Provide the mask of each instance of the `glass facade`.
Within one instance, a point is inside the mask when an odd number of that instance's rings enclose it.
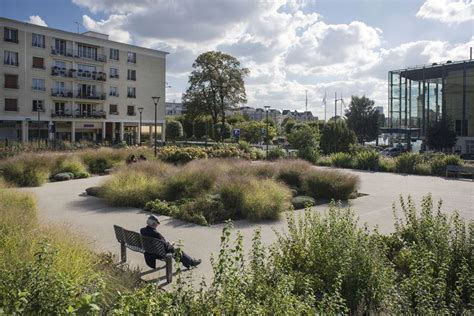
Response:
[[[474,136],[474,61],[451,62],[427,65],[388,72],[388,103],[389,119],[388,123],[390,128],[411,128],[419,129],[419,136],[423,137],[426,133],[429,126],[443,117],[448,117],[459,136]]]

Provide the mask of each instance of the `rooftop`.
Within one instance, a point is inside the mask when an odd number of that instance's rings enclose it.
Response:
[[[474,68],[474,60],[463,60],[461,61],[449,61],[442,63],[435,63],[415,66],[404,69],[394,70],[390,71],[390,73],[399,74],[403,77],[408,79],[417,81],[441,78],[443,77],[443,73],[454,70],[462,70],[464,67],[469,68]]]

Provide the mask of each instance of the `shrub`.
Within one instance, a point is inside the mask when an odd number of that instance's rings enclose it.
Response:
[[[76,179],[79,178],[86,178],[90,176],[86,169],[85,165],[82,162],[77,156],[61,156],[57,161],[52,173],[55,174],[59,173],[68,172],[72,173]]]
[[[319,154],[319,132],[317,126],[315,127],[311,126],[307,124],[297,124],[292,128],[291,132],[288,136],[288,140],[292,147],[298,150],[298,157],[308,161],[314,163],[316,162]]]
[[[416,164],[414,170],[415,174],[424,175],[431,175],[432,173],[431,167],[429,163],[423,162]]]
[[[359,151],[355,154],[354,167],[357,169],[367,170],[378,171],[379,167],[380,154],[377,152],[373,150],[366,150],[364,151]]]
[[[163,184],[156,178],[152,176],[148,176],[140,173],[136,173],[121,171],[105,181],[102,186],[101,195],[109,204],[119,206],[125,206],[142,207],[149,201],[154,200],[163,196]]]
[[[313,169],[312,165],[305,161],[301,160],[295,160],[295,161],[280,163],[278,166],[278,174],[277,179],[282,181],[290,187],[295,189],[300,192],[301,192],[303,184],[305,174],[309,172],[309,171]]]
[[[179,212],[179,210],[176,206],[169,203],[165,201],[162,201],[158,199],[152,201],[150,201],[145,204],[144,209],[146,211],[156,213],[161,215],[170,216],[172,217]]]
[[[336,120],[338,121],[331,120],[325,124],[321,131],[320,148],[324,154],[328,154],[340,152],[348,152],[351,144],[355,144],[357,140],[355,133],[350,129],[347,126],[346,122],[342,120]]]
[[[324,199],[347,200],[358,190],[360,180],[358,176],[333,170],[313,170],[305,175],[303,186],[303,193],[316,199]]]
[[[90,173],[95,174],[101,174],[105,173],[105,170],[117,167],[124,164],[125,160],[129,153],[127,150],[123,149],[102,148],[95,150],[85,150],[79,154],[82,160],[87,166]]]
[[[0,162],[0,173],[7,182],[20,187],[29,187],[40,186],[47,181],[50,175],[50,171],[54,163],[55,157],[50,155],[42,155],[44,154],[32,155],[25,154],[9,158]]]
[[[395,158],[395,169],[397,172],[411,174],[415,172],[415,165],[421,162],[421,157],[419,154],[407,152],[402,154]]]
[[[203,148],[195,147],[183,147],[169,146],[165,146],[159,150],[158,158],[166,162],[178,164],[179,163],[186,163],[192,160],[197,159],[207,158],[207,154]]]
[[[280,159],[286,157],[286,153],[285,150],[280,147],[276,146],[274,146],[269,150],[267,158],[269,160],[275,160]]]
[[[432,171],[433,174],[442,176],[445,175],[447,165],[462,165],[462,161],[458,155],[450,154],[449,155],[439,154],[440,155],[435,155],[431,157],[428,157],[428,162],[430,163]]]
[[[353,166],[352,155],[348,153],[343,152],[340,152],[336,153],[330,154],[332,166],[343,168],[352,168]]]
[[[313,206],[316,204],[314,198],[307,196],[297,196],[292,199],[292,204],[295,209],[301,209]]]
[[[181,123],[181,122],[173,120],[166,122],[166,138],[172,141],[174,141],[183,137],[183,127]]]
[[[323,166],[331,166],[332,164],[331,156],[329,155],[325,155],[327,156],[321,156],[317,159],[316,164],[316,165]]]
[[[390,157],[380,157],[379,162],[379,169],[380,171],[391,172],[395,172],[396,166],[395,159]]]

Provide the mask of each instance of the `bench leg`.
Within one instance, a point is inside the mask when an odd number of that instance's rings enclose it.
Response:
[[[166,277],[167,283],[171,283],[172,282],[173,270],[173,261],[172,256],[171,254],[167,254],[166,257]]]
[[[125,243],[121,243],[120,251],[121,253],[121,263],[125,263],[127,259],[126,250],[126,248]]]

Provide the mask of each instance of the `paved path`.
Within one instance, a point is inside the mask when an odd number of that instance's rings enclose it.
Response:
[[[45,222],[63,224],[72,230],[90,236],[88,240],[93,249],[119,254],[119,246],[115,238],[112,225],[116,224],[137,232],[144,225],[147,215],[137,208],[119,208],[107,206],[101,199],[82,195],[87,187],[99,185],[106,177],[92,177],[92,178],[46,184],[38,188],[26,188],[22,189],[36,194],[39,201],[40,218]],[[435,200],[443,199],[446,213],[457,209],[464,218],[474,220],[474,182],[462,180],[449,180],[444,178],[355,171],[346,171],[358,174],[361,179],[360,192],[369,194],[348,202],[359,217],[361,223],[367,222],[371,226],[378,225],[381,232],[389,232],[393,230],[392,203],[397,201],[400,194],[406,195],[411,194],[418,203],[424,195],[431,192]],[[218,254],[222,225],[214,225],[210,227],[204,227],[161,216],[160,232],[169,240],[182,240],[185,250],[195,257],[202,258],[203,262],[198,268],[190,271],[201,280],[200,276],[208,277],[213,274],[210,259],[211,253]],[[286,227],[286,219],[278,221],[264,222],[256,224],[238,220],[235,227],[244,234],[244,246],[249,246],[254,229],[259,226],[262,228],[262,237],[265,244],[275,240],[274,230],[281,231]],[[147,271],[142,255],[128,251],[129,259],[132,265],[137,265]],[[322,213],[328,205],[319,205],[313,209]],[[155,274],[147,277],[157,277]],[[164,272],[159,272],[161,277]]]

